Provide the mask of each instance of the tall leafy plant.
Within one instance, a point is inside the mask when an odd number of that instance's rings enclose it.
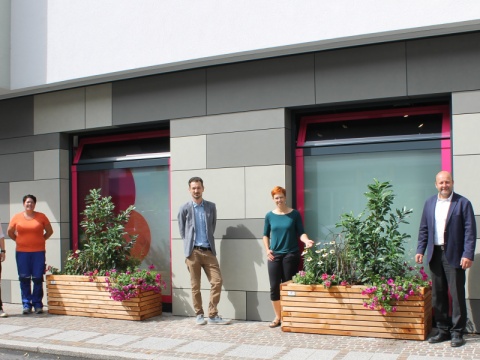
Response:
[[[413,210],[404,208],[392,210],[392,206],[395,196],[392,189],[392,185],[388,182],[380,182],[375,178],[373,183],[368,185],[368,191],[364,195],[368,198],[365,210],[356,216],[351,213],[345,213],[341,215],[340,222],[335,225],[342,230],[343,235],[348,245],[348,252],[350,257],[355,260],[356,276],[360,283],[368,283],[379,275],[385,278],[394,278],[405,273],[404,256],[404,243],[411,236],[399,231],[400,224],[404,223]]]
[[[81,245],[80,249],[69,253],[65,266],[64,273],[70,275],[81,275],[94,272],[99,275],[104,275],[108,270],[115,269],[120,272],[138,266],[141,261],[131,256],[131,252],[136,240],[136,235],[130,235],[130,241],[127,241],[126,236],[125,225],[129,220],[131,212],[134,210],[134,206],[129,206],[126,210],[115,213],[115,206],[110,196],[104,197],[101,194],[101,189],[91,189],[85,199],[86,209],[82,212],[83,218],[80,224],[84,232],[84,237],[81,241]]]

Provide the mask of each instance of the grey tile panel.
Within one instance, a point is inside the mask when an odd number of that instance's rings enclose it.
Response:
[[[467,326],[466,328],[468,332],[480,333],[479,332],[480,328],[479,323],[480,325],[480,300],[476,299],[467,299]],[[475,262],[474,265],[475,267]]]
[[[112,83],[112,125],[120,125],[140,123],[177,118],[200,116],[206,115],[205,70],[195,70],[175,73],[145,77],[116,82]]]
[[[371,99],[379,99],[406,95],[406,71],[405,46],[404,42],[352,48],[333,51],[319,52],[315,54],[315,75],[316,103],[320,104]]]
[[[314,88],[314,54],[306,54],[255,61],[214,67],[207,69],[207,111],[208,115],[243,111],[279,108],[294,106],[309,105],[315,103]]]
[[[285,129],[272,129],[270,130],[263,130],[221,134],[211,135],[207,135],[207,168],[211,169],[215,168],[264,165],[286,164],[285,151]]]
[[[9,207],[10,201],[10,195],[9,184],[8,182],[4,182],[3,177],[3,171],[1,171],[0,174],[0,222],[5,224],[7,224],[2,227],[4,231],[5,234],[6,232],[6,225],[8,225],[9,221],[10,211]]]
[[[480,33],[472,33],[468,34],[424,39],[407,42],[407,77],[408,95],[417,95],[446,93],[456,91],[463,91],[480,89],[480,71],[477,70],[480,63]]]
[[[452,112],[454,115],[461,114],[467,114],[480,113],[480,91],[467,91],[465,92],[461,92],[452,94]]]
[[[0,125],[1,123],[0,139],[16,138],[16,137],[33,135],[34,131],[34,117],[33,96],[25,96],[27,97],[22,97],[4,100],[0,101]]]
[[[233,219],[227,220],[217,220],[216,228],[215,233],[215,238],[228,239],[260,239],[263,235],[264,219],[241,219],[237,220]]]
[[[22,153],[16,154],[0,155],[0,169],[2,169],[0,176],[0,182],[8,182],[23,181],[34,180],[34,155],[31,151],[30,153]]]
[[[52,133],[50,134],[40,135],[21,137],[17,138],[3,139],[0,140],[0,154],[13,154],[17,153],[39,151],[57,149],[69,149],[68,140],[68,134]]]
[[[282,107],[278,109],[243,112],[191,118],[183,119],[178,119],[170,122],[170,133],[171,137],[180,137],[222,133],[243,131],[258,130],[276,128],[282,128],[286,126],[285,115],[285,111]]]

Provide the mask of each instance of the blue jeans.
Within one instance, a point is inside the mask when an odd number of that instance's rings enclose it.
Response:
[[[17,250],[16,255],[17,268],[19,277],[22,301],[24,308],[43,308],[43,276],[45,272],[45,251],[35,252],[18,252]],[[31,285],[33,281],[33,292]]]

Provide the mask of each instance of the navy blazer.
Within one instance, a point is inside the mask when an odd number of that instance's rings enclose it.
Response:
[[[193,250],[195,239],[195,216],[194,212],[193,201],[190,201],[181,206],[178,215],[178,222],[180,234],[184,242],[184,253],[185,257],[189,257]],[[215,203],[203,200],[204,210],[205,210],[207,238],[210,244],[213,255],[216,255],[214,236],[217,218],[216,207]]]
[[[469,200],[459,194],[453,193],[452,198],[447,217],[444,236],[445,242],[445,255],[450,265],[456,268],[461,268],[461,258],[467,258],[473,261],[476,242],[476,224],[472,205]],[[418,240],[417,254],[424,254],[426,249],[428,264],[431,261],[434,248],[435,220],[435,210],[438,194],[427,199],[424,207],[420,225]]]

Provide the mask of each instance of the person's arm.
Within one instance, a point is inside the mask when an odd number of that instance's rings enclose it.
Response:
[[[314,241],[308,238],[308,235],[305,233],[304,233],[300,236],[300,240],[305,244],[305,248],[309,248],[313,246],[314,245]]]
[[[5,249],[5,240],[3,236],[0,239],[0,247],[1,251],[0,256],[0,262],[2,262],[4,261],[6,256]]]
[[[10,238],[14,241],[16,241],[16,235],[15,224],[10,224],[7,230],[7,233]]]
[[[50,223],[49,223],[45,225],[45,229],[44,236],[45,241],[49,239],[53,233],[53,229]]]
[[[477,233],[476,230],[476,224],[475,217],[471,203],[468,201],[463,212],[465,232],[464,243],[464,250],[460,264],[463,270],[470,268],[473,264]]]
[[[274,260],[274,256],[273,252],[270,248],[270,238],[267,236],[263,236],[263,241],[267,257],[267,258],[269,261],[273,261]]]
[[[180,235],[182,239],[185,239],[185,230],[186,216],[186,212],[184,211],[184,207],[182,206],[179,211],[177,217]]]
[[[273,250],[270,249],[270,236],[271,228],[268,216],[268,213],[265,217],[264,223],[263,242],[267,257],[268,261],[273,261],[274,257]]]
[[[423,263],[423,259],[425,251],[427,247],[428,241],[428,235],[427,210],[427,203],[425,203],[424,208],[422,214],[419,230],[417,249],[415,257],[415,262],[419,264]]]
[[[308,236],[305,232],[302,221],[300,213],[297,211],[297,216],[295,225],[297,234],[300,234],[300,240],[305,244],[305,248],[309,248],[313,246],[314,242],[310,240]]]

